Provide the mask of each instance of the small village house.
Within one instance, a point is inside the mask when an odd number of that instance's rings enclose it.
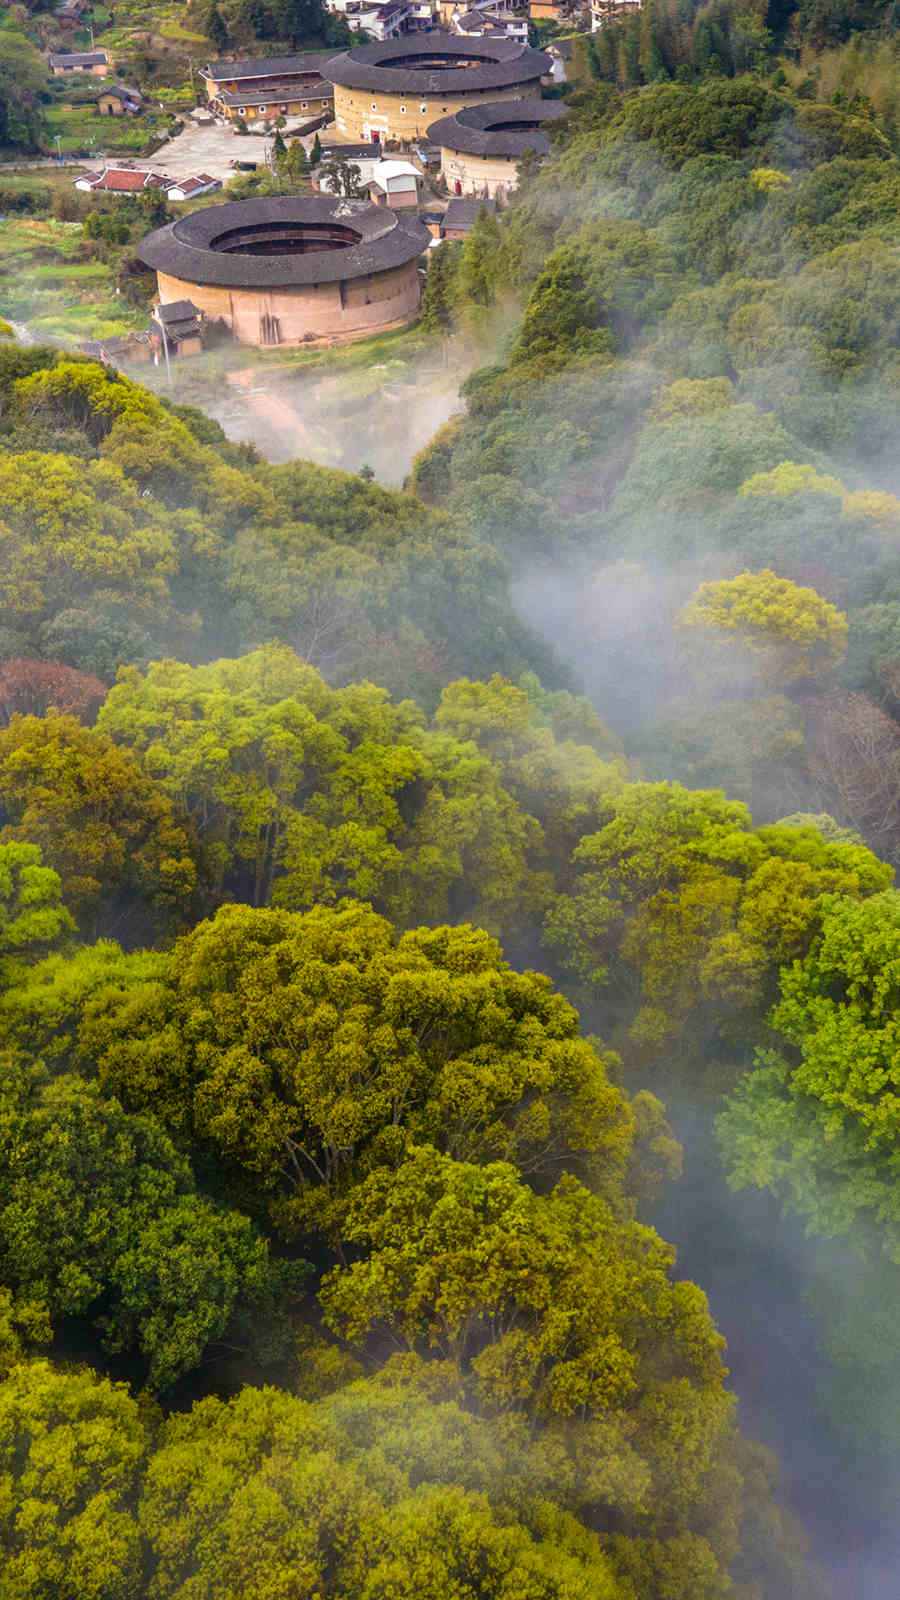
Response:
[[[527,16],[508,16],[482,8],[471,10],[454,15],[453,31],[470,38],[505,38],[517,40],[523,44],[527,43],[529,25]]]
[[[156,172],[138,169],[130,165],[104,167],[101,172],[87,173],[76,179],[74,185],[77,190],[88,193],[99,192],[133,196],[148,190],[168,190],[176,180]]]
[[[123,85],[116,84],[104,87],[97,100],[97,106],[99,114],[117,116],[139,114],[142,109],[143,102],[140,93]]]
[[[75,74],[88,74],[95,77],[106,77],[112,69],[112,63],[105,49],[87,52],[73,52],[51,53],[48,58],[48,63],[52,77],[57,77]]]
[[[203,195],[219,191],[222,187],[221,181],[206,174],[199,174],[173,183],[166,191],[167,200],[177,203],[184,202],[195,199]]]
[[[568,17],[572,8],[567,0],[530,0],[529,7],[529,16],[532,21],[551,21],[561,25]]]
[[[79,352],[112,367],[124,360],[147,363],[152,359],[151,333],[135,331],[130,333],[97,340],[81,341],[78,346]]]
[[[312,170],[312,186],[323,194],[340,194],[338,179],[333,170],[333,163],[347,164],[358,169],[357,185],[363,192],[383,160],[383,152],[377,143],[359,143],[344,145],[322,145],[322,161]]]
[[[78,27],[88,7],[88,0],[62,0],[55,13],[58,24],[65,29]]]
[[[641,0],[591,0],[591,28],[594,33],[611,23],[622,20],[630,16],[639,15],[641,10]]]
[[[87,173],[75,180],[75,188],[86,193],[100,192],[126,196],[132,196],[151,190],[165,192],[167,200],[180,203],[220,190],[222,185],[220,180],[204,173],[178,180],[161,173],[135,167],[132,163],[116,166],[107,166],[99,172]]]

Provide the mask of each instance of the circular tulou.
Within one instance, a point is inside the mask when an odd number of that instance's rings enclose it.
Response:
[[[420,290],[417,260],[428,243],[428,231],[414,218],[404,217],[364,201],[327,196],[243,200],[199,211],[157,230],[141,242],[139,257],[156,272],[161,306],[188,300],[211,322],[222,322],[239,342],[252,345],[284,345],[354,339],[403,325],[417,314]]]

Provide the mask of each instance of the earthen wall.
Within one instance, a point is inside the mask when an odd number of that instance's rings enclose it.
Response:
[[[342,283],[328,283],[288,289],[224,288],[193,283],[159,272],[158,279],[159,294],[163,304],[188,298],[211,320],[223,320],[240,343],[257,346],[265,344],[264,319],[276,319],[282,345],[351,340],[404,324],[417,314],[421,285],[415,259],[399,267]]]

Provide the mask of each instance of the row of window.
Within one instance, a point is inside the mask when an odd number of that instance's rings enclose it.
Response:
[[[248,109],[258,109],[259,113],[264,113],[269,109],[267,105],[261,105],[258,107],[253,107],[239,106],[235,109],[241,114]],[[288,108],[287,104],[283,104],[278,107],[280,114],[287,114]],[[308,102],[300,101],[300,109],[304,110],[308,108]]]
[[[428,109],[427,104],[420,104],[420,114],[428,114]],[[408,106],[400,104],[399,110],[401,114],[406,114]],[[376,112],[378,108],[377,102],[371,102],[371,111]],[[441,109],[443,113],[447,113],[448,107],[444,105]]]

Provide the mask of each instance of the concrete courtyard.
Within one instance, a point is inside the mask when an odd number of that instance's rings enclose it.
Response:
[[[265,163],[274,135],[274,130],[266,134],[236,135],[231,128],[217,123],[195,124],[188,119],[183,130],[175,139],[163,146],[150,160],[140,163],[179,179],[202,173],[206,173],[225,182],[236,174],[231,164],[234,160]],[[320,137],[334,141],[333,124],[321,130]],[[308,151],[312,147],[314,135],[307,135],[301,140]],[[282,132],[286,138],[292,137],[292,128],[289,123]]]
[[[234,169],[230,164],[233,160],[265,161],[271,139],[261,136],[236,136],[231,129],[216,124],[198,125],[188,120],[184,129],[144,164],[178,179],[202,173],[206,173],[225,182],[234,175]]]

